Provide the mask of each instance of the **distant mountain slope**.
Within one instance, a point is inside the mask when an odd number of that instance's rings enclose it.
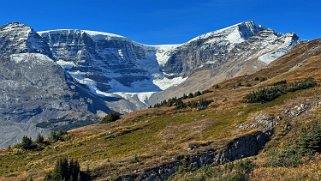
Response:
[[[153,104],[162,100],[177,96],[181,96],[197,90],[204,90],[212,85],[234,77],[253,73],[260,70],[276,59],[287,53],[292,47],[301,42],[298,36],[294,33],[282,34],[278,33],[271,29],[263,27],[252,22],[243,22],[227,28],[202,35],[178,47],[171,52],[168,60],[163,68],[164,72],[173,76],[178,76],[189,77],[186,81],[178,86],[170,88],[162,92],[153,95],[149,101]]]
[[[240,23],[226,28],[202,35],[180,45],[163,45],[153,46],[141,44],[130,40],[122,36],[109,33],[81,30],[72,30],[68,29],[44,31],[39,33],[48,43],[53,55],[57,59],[59,64],[79,82],[90,87],[91,91],[98,96],[117,97],[122,99],[114,103],[107,102],[108,106],[120,112],[128,112],[146,107],[167,98],[205,89],[213,84],[233,77],[255,72],[261,69],[271,62],[285,53],[300,41],[297,35],[290,33],[284,35],[250,21]],[[205,82],[199,80],[203,77],[207,77]]]
[[[46,42],[29,26],[17,23],[12,23],[0,28],[0,88],[0,147],[13,144],[21,140],[23,135],[34,137],[39,133],[48,134],[51,129],[67,129],[84,125],[97,121],[98,119],[94,114],[97,110],[108,111],[107,107],[81,85],[73,81],[71,77],[65,74],[64,70],[51,58],[52,54]]]

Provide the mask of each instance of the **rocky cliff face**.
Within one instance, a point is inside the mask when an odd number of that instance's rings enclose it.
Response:
[[[24,135],[34,137],[39,133],[47,134],[51,129],[66,129],[91,123],[97,121],[97,117],[93,113],[100,107],[102,111],[108,111],[108,108],[102,104],[83,87],[72,80],[73,79],[64,73],[66,72],[49,57],[52,55],[48,45],[40,36],[29,27],[24,24],[13,23],[0,28],[0,42],[0,53],[1,51],[0,66],[0,101],[0,147],[9,145],[21,140]]]
[[[255,72],[263,68],[268,64],[285,53],[301,40],[293,33],[283,35],[253,22],[243,22],[236,25],[202,35],[180,45],[170,45],[150,46],[137,43],[119,35],[85,30],[56,30],[40,32],[41,36],[47,41],[54,57],[62,67],[80,83],[87,85],[94,94],[104,97],[116,97],[120,100],[113,103],[107,102],[108,106],[120,112],[128,112],[143,108],[165,99],[175,96],[180,96],[187,93],[205,89],[216,83],[233,77]],[[205,81],[200,80],[201,77],[207,77]],[[206,75],[200,72],[206,71]]]
[[[54,56],[58,61],[56,62],[63,67],[77,82],[88,86],[92,93],[100,97],[112,97],[119,98],[119,101],[111,102],[105,102],[108,106],[120,112],[127,112],[139,109],[148,105],[145,102],[151,94],[162,90],[159,86],[155,85],[153,81],[165,77],[160,69],[156,58],[157,48],[146,46],[136,43],[118,35],[82,30],[52,30],[54,31],[41,32],[41,36],[47,41]]]

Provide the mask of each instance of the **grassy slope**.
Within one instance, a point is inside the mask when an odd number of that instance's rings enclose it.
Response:
[[[69,132],[66,141],[56,143],[47,147],[42,151],[34,152],[23,152],[16,150],[0,150],[0,180],[23,180],[31,175],[37,180],[41,180],[44,174],[49,171],[57,158],[67,155],[78,160],[83,168],[89,167],[92,172],[102,178],[119,175],[121,173],[131,173],[160,163],[169,161],[178,155],[185,154],[192,154],[198,150],[188,150],[190,144],[209,145],[216,148],[223,146],[228,140],[254,130],[247,130],[235,129],[239,123],[252,121],[254,116],[262,112],[279,114],[284,108],[309,98],[315,100],[321,90],[319,87],[287,94],[269,103],[263,104],[244,104],[241,99],[249,92],[283,79],[291,81],[308,77],[314,77],[317,81],[321,80],[321,51],[315,48],[319,45],[320,41],[313,41],[296,47],[292,52],[275,62],[268,68],[253,75],[243,76],[221,83],[219,88],[212,88],[212,92],[193,99],[207,98],[214,101],[207,110],[199,111],[190,109],[179,111],[169,108],[149,109],[125,115],[120,121],[109,124],[96,124],[73,130]],[[298,171],[287,168],[268,168],[264,166],[264,152],[256,157],[258,166],[253,173],[252,179],[256,180],[265,176],[264,174],[268,171],[279,176],[283,174]],[[267,81],[262,82],[254,81],[254,77],[268,77]],[[309,164],[317,170],[318,159]],[[237,86],[239,82],[252,85],[251,87]],[[117,136],[113,139],[105,139],[112,135]],[[177,175],[177,179],[182,178],[187,175]],[[283,138],[278,138],[277,144],[283,141]]]
[[[265,165],[269,162],[269,151],[280,146],[282,147],[290,141],[296,139],[296,134],[300,129],[304,125],[311,121],[317,121],[321,120],[321,109],[320,104],[321,98],[320,94],[321,88],[317,86],[316,88],[300,91],[282,96],[267,104],[275,104],[275,108],[264,108],[264,112],[279,114],[288,108],[301,103],[306,102],[315,105],[308,112],[295,118],[285,118],[280,122],[272,139],[263,151],[258,155],[249,159],[256,165],[250,175],[250,180],[265,180],[269,181],[280,180],[321,180],[321,174],[320,170],[321,166],[321,155],[318,153],[311,157],[304,157],[301,164],[296,167],[273,167]],[[221,86],[226,88],[235,86],[235,82],[252,83],[255,77],[268,77],[269,79],[261,84],[258,84],[257,87],[263,87],[277,81],[287,79],[288,81],[292,81],[310,77],[312,77],[320,83],[321,75],[321,63],[321,40],[318,40],[309,42],[296,47],[292,52],[272,64],[270,68],[265,69],[255,74],[236,78],[222,83]],[[181,173],[174,176],[171,180],[201,180],[205,178],[212,180],[222,179],[222,175],[218,174],[223,167],[205,167],[196,171]],[[283,129],[286,124],[291,125],[291,129],[288,134],[284,134]]]

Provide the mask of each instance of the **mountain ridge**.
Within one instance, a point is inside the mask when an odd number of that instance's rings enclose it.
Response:
[[[3,92],[11,93],[12,89],[23,89],[27,94],[18,92],[14,95],[16,103],[10,104],[3,100],[2,104],[4,117],[9,117],[14,128],[16,122],[24,122],[21,126],[25,131],[17,130],[16,135],[13,134],[5,138],[12,141],[4,143],[7,145],[18,141],[24,135],[35,137],[38,132],[32,129],[38,125],[45,125],[40,132],[48,133],[52,129],[67,128],[92,123],[89,119],[93,117],[94,122],[98,120],[97,116],[102,116],[112,110],[122,113],[130,112],[146,108],[168,98],[177,97],[193,92],[204,90],[216,83],[235,77],[255,72],[264,68],[271,62],[284,54],[301,41],[295,34],[287,36],[263,27],[252,22],[243,22],[208,34],[211,36],[200,36],[192,41],[177,45],[144,45],[118,35],[85,30],[53,30],[38,33],[29,26],[21,23],[10,23],[0,28],[0,56],[3,64],[2,68],[3,75],[0,81],[3,85]],[[28,105],[29,91],[35,98],[33,104]],[[14,116],[7,113],[15,109],[19,109]],[[20,115],[36,115],[37,119],[28,116],[19,118]],[[0,99],[7,100],[6,94],[1,94]],[[13,71],[15,66],[22,69],[18,71]],[[67,113],[76,116],[67,117]],[[49,97],[44,98],[44,91]],[[5,122],[7,120],[0,120],[0,124]],[[55,80],[58,87],[54,88]],[[264,61],[259,61],[261,56]],[[48,61],[48,65],[42,64]],[[35,105],[41,105],[39,109]],[[85,113],[82,115],[76,112]]]

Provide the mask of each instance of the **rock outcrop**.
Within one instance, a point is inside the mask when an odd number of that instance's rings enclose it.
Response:
[[[185,165],[190,165],[193,169],[197,169],[203,166],[210,165],[215,165],[222,164],[243,158],[256,155],[265,145],[270,139],[272,132],[258,132],[242,136],[232,140],[227,145],[224,149],[218,150],[211,149],[207,151],[200,153],[192,155],[184,156],[178,156],[175,161],[167,163],[151,168],[145,170],[139,174],[132,174],[120,176],[115,180],[119,181],[158,181],[165,180],[174,174],[178,170],[180,166]]]

